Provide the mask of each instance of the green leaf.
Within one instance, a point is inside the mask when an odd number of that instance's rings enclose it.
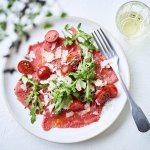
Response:
[[[93,95],[92,91],[90,87],[89,81],[87,81],[87,86],[85,92],[84,101],[89,103],[93,101]]]
[[[34,95],[33,91],[32,90],[28,96],[27,95],[26,102],[26,107],[29,105],[32,100],[33,95]]]
[[[78,30],[81,31],[81,23],[79,23],[77,27]]]
[[[19,23],[15,23],[14,26],[14,30],[17,35],[21,38],[23,38],[26,34],[26,32],[24,30],[25,25]]]
[[[53,15],[52,12],[48,11],[46,15],[46,17],[51,17]]]
[[[1,22],[0,23],[0,28],[5,31],[7,28],[7,22],[5,21]]]
[[[30,13],[29,19],[34,20],[39,14],[40,16],[40,12],[35,12],[31,14]]]
[[[31,120],[32,125],[36,120],[36,113],[37,107],[34,105],[32,105],[30,109],[30,113],[31,119],[30,117]]]
[[[16,0],[9,0],[7,6],[8,10],[9,9],[12,7]]]
[[[66,12],[62,12],[60,15],[61,18],[65,18],[67,15],[67,13]]]
[[[53,24],[48,22],[46,22],[45,24],[44,22],[43,28],[46,29],[53,27]]]

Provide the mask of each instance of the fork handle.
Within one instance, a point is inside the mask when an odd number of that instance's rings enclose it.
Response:
[[[128,100],[129,100],[130,103],[130,107],[132,111],[132,115],[137,127],[140,132],[147,132],[150,128],[150,124],[147,118],[140,107],[136,104],[129,92],[123,80],[121,75],[118,73],[119,78],[122,86],[126,95]]]

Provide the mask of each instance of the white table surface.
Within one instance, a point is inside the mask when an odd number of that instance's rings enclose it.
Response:
[[[39,150],[76,150],[76,149],[80,150],[84,149],[89,150],[99,150],[97,149],[106,150],[150,150],[150,132],[144,133],[138,132],[132,118],[129,107],[128,102],[127,104],[119,117],[113,125],[103,133],[94,138],[84,142],[72,144],[60,144],[48,142],[40,139],[32,135],[23,129],[14,119],[9,112],[5,104],[5,100],[2,92],[2,88],[0,85],[0,150],[28,150],[26,149]],[[119,6],[126,2],[128,0],[71,0],[59,0],[63,8],[67,11],[69,15],[77,16],[90,19],[97,22],[103,26],[110,31],[119,42],[124,50],[130,67],[131,77],[131,93],[136,101],[143,109],[150,121],[150,56],[150,33],[145,38],[137,40],[132,41],[128,41],[121,36],[116,27],[115,20],[116,11],[118,10]],[[6,54],[8,52],[0,50],[0,71],[4,70],[3,69],[4,59],[2,59],[2,55]],[[150,0],[143,0],[146,4],[150,6]],[[0,78],[1,80],[1,73]]]

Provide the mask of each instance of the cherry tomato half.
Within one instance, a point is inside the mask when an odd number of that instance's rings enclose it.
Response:
[[[110,98],[114,98],[118,95],[118,91],[115,85],[113,84],[109,84],[111,85],[106,85],[103,90],[109,92],[110,94]]]
[[[27,74],[32,74],[34,71],[34,69],[31,63],[32,62],[30,62],[26,60],[23,60],[19,62],[18,66],[18,70],[20,73]]]
[[[65,65],[61,67],[61,71],[62,75],[66,75],[68,73],[73,71],[73,69],[71,65]]]
[[[110,93],[106,91],[100,91],[97,96],[97,99],[100,104],[104,104],[106,102],[110,99]]]
[[[45,40],[48,42],[54,42],[58,39],[59,35],[59,33],[55,30],[50,30],[46,33],[45,38]]]
[[[48,79],[52,73],[50,69],[48,68],[50,67],[44,66],[40,67],[37,71],[37,74],[39,78],[39,79],[44,80]]]
[[[76,99],[75,100],[74,99],[72,104],[71,102],[70,109],[70,110],[74,111],[83,110],[84,108],[84,103],[83,103],[80,101]]]

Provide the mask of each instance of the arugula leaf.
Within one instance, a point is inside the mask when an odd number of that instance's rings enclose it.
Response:
[[[83,59],[83,62],[81,62],[80,67],[80,69],[75,72],[69,74],[69,76],[73,78],[75,81],[76,79],[76,88],[80,91],[81,89],[85,89],[84,91],[84,95],[82,97],[84,102],[92,102],[93,98],[93,93],[90,87],[90,85],[95,78],[96,75],[95,70],[95,62],[91,59],[93,58],[86,58],[88,59]],[[77,84],[83,84],[83,85],[79,85],[82,87],[78,87],[80,86]],[[84,84],[86,83],[86,87]]]
[[[64,28],[66,32],[67,30],[68,32],[69,26],[69,24],[66,24]]]
[[[96,73],[95,72],[95,62],[91,59],[93,58],[87,58],[89,59],[84,59],[82,63],[81,61],[80,67],[81,69],[76,71],[76,72],[71,73],[68,75],[76,79],[80,79],[84,81],[88,81],[86,80],[91,81],[95,78]]]
[[[76,96],[80,101],[81,97],[78,93],[77,89],[75,87],[75,83],[77,82],[73,82],[69,85],[64,82],[59,86],[59,88],[53,90],[51,94],[52,94],[53,97],[51,101],[51,104],[55,104],[54,111],[55,114],[59,114],[64,107],[65,106],[69,107],[73,101],[73,96]]]
[[[27,83],[32,85],[30,92],[31,93],[27,96],[26,101],[26,107],[30,106],[30,114],[31,118],[30,118],[31,120],[32,125],[36,120],[36,113],[38,110],[41,114],[43,111],[43,106],[44,106],[39,97],[39,90],[42,89],[47,88],[48,86],[47,84],[43,85],[39,85],[37,81],[32,79],[28,79],[24,74],[22,77],[22,80],[25,80],[23,79],[27,80]]]
[[[87,85],[85,91],[84,101],[88,102],[89,103],[93,101],[93,93],[90,87],[90,85],[89,81],[87,81]]]

